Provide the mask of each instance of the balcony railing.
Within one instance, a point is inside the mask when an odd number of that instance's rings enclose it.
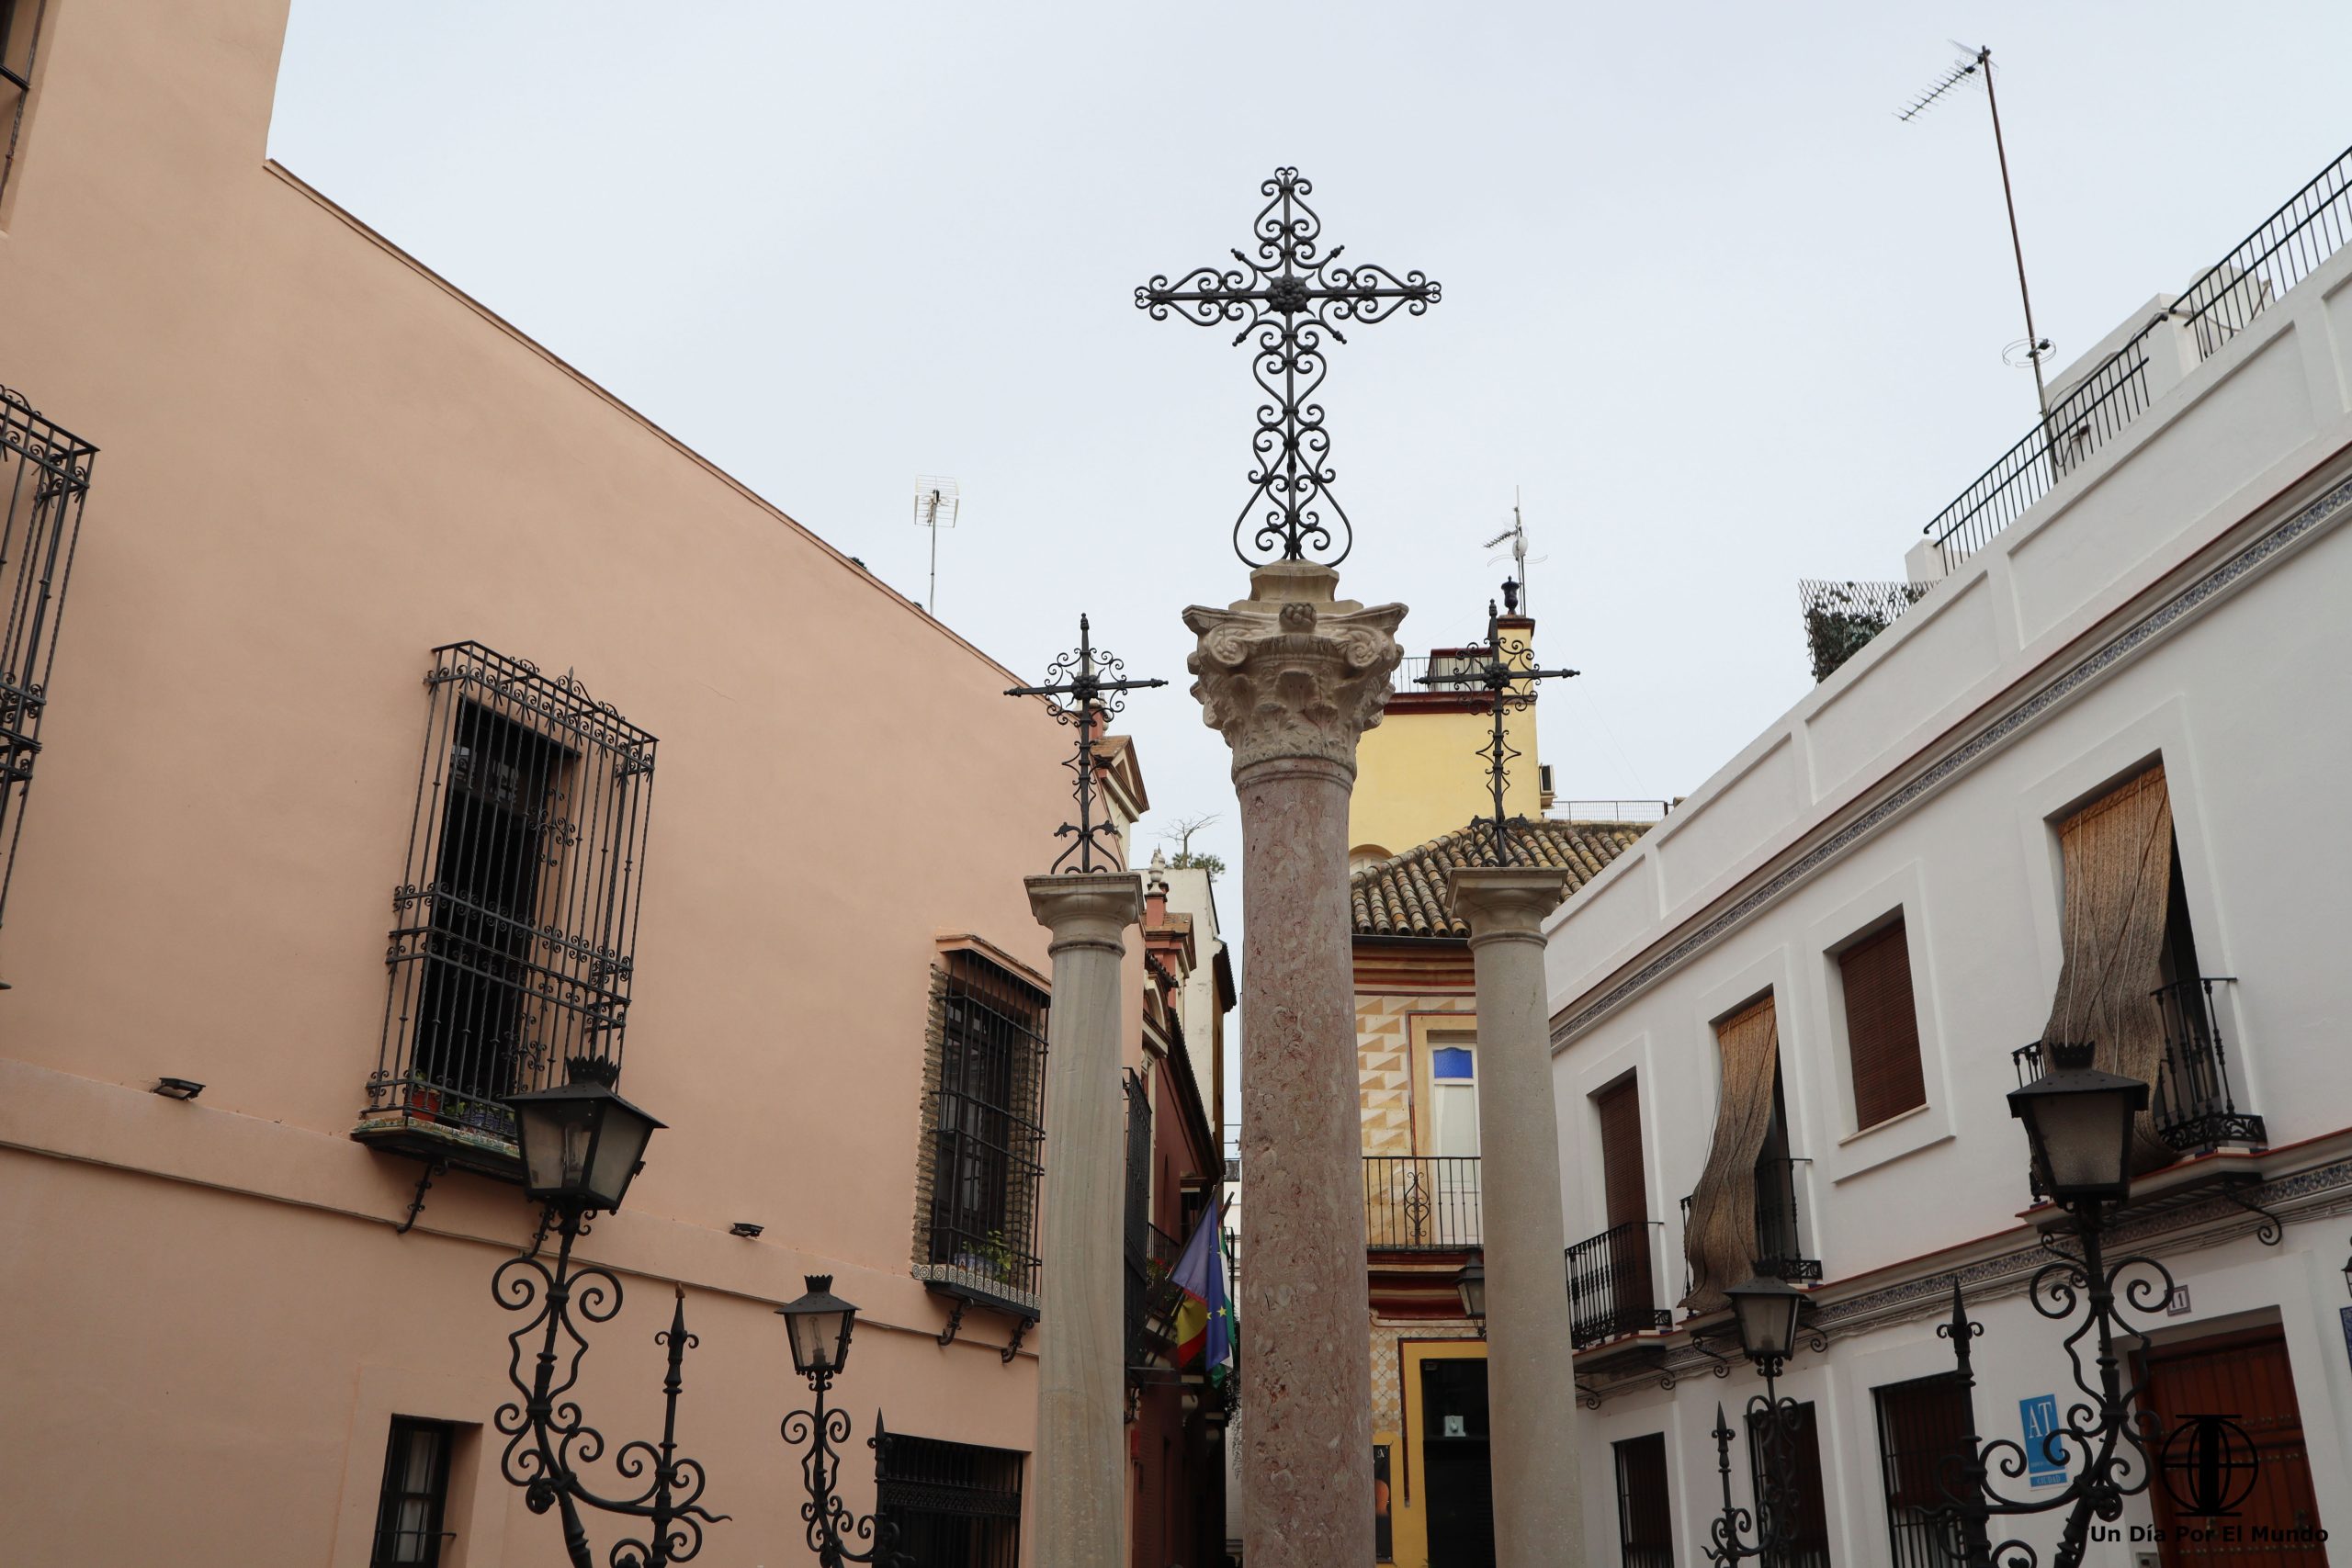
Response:
[[[2186,1153],[2233,1143],[2267,1145],[2264,1118],[2236,1107],[2212,992],[2215,985],[2233,982],[2233,976],[2190,977],[2158,988],[2154,994],[2163,1018],[2165,1045],[2151,1102],[2158,1135],[2172,1148]]]
[[[1819,1259],[1808,1256],[1800,1233],[1796,1166],[1810,1162],[1798,1158],[1759,1161],[1757,1169],[1757,1273],[1788,1281],[1820,1280],[1824,1272]]]
[[[1367,1247],[1374,1250],[1448,1250],[1481,1246],[1479,1160],[1476,1156],[1365,1156],[1363,1163]]]
[[[1933,519],[1923,532],[1937,541],[1949,571],[2029,510],[2060,479],[2120,434],[2152,401],[2148,377],[2150,341],[2159,332],[2182,331],[2199,362],[2216,353],[2263,310],[2330,259],[2352,234],[2352,150],[2347,150],[2125,344],[2052,404],[2045,418]]]
[[[1629,1334],[1663,1330],[1672,1326],[1672,1312],[1657,1306],[1654,1277],[1655,1236],[1660,1222],[1634,1220],[1615,1226],[1565,1249],[1572,1314],[1572,1345],[1579,1349]]]

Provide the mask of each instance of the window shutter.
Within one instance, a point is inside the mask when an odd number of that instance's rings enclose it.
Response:
[[[1926,1102],[1905,924],[1901,919],[1846,951],[1839,959],[1845,1004],[1857,1129],[1867,1128]]]
[[[1612,1229],[1622,1224],[1645,1222],[1648,1218],[1644,1170],[1640,1103],[1637,1079],[1630,1076],[1593,1098],[1600,1119],[1607,1228]]]

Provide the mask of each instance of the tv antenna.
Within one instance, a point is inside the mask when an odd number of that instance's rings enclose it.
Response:
[[[1971,78],[1983,81],[1990,112],[2027,331],[2023,344],[2011,344],[2004,358],[2015,362],[2012,355],[2022,355],[2034,373],[2038,406],[2046,425],[2050,411],[2041,364],[2053,345],[2039,334],[2034,325],[2011,183],[1998,113],[1992,57],[1988,45],[1972,50],[1954,40],[1952,46],[1961,55],[1932,85],[1897,113],[1897,118],[1906,123],[1918,118]]]
[[[936,620],[937,536],[939,529],[955,527],[960,504],[957,480],[941,476],[918,476],[915,482],[914,524],[931,530],[929,594],[925,608]]]
[[[1512,526],[1486,542],[1483,547],[1492,550],[1508,544],[1514,565],[1513,576],[1521,591],[1521,613],[1532,614],[1527,593],[1528,542],[1521,514],[1519,489],[1515,486]],[[1537,557],[1532,564],[1543,564],[1549,557]]]

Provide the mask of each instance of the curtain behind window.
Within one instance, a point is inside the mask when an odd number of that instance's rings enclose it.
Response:
[[[2164,982],[2161,965],[2171,887],[2172,818],[2164,770],[2157,765],[2065,818],[2059,826],[2064,883],[2063,966],[2042,1039],[2052,1042],[2094,1042],[2097,1067],[2154,1084],[2164,1055],[2163,1017],[2153,994]],[[2170,1164],[2178,1156],[2156,1136],[2150,1114],[2143,1112],[2133,1132],[2134,1173]]]
[[[1777,1063],[1777,1028],[1772,998],[1769,997],[1718,1024],[1716,1032],[1721,1060],[1721,1091],[1713,1138],[1705,1168],[1691,1200],[1683,1239],[1693,1286],[1681,1303],[1685,1311],[1701,1314],[1728,1305],[1725,1290],[1752,1275],[1758,1231],[1756,1163],[1771,1124]]]

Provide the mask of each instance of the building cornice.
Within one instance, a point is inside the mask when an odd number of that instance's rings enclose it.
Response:
[[[1735,889],[1709,913],[1703,909],[1661,939],[1663,949],[1618,971],[1620,977],[1580,993],[1590,999],[1555,1014],[1550,1040],[1555,1055],[1607,1016],[1746,924],[1796,886],[1807,881],[2178,627],[2216,599],[2341,520],[2352,504],[2352,479],[2342,478],[2214,563],[2177,575],[2174,588],[2110,622],[2108,635],[2018,699],[1989,715],[1912,773],[1890,773],[1874,798],[1858,802],[1842,822],[1834,818],[1816,828],[1810,848],[1800,838],[1778,866],[1761,869],[1744,894]]]

